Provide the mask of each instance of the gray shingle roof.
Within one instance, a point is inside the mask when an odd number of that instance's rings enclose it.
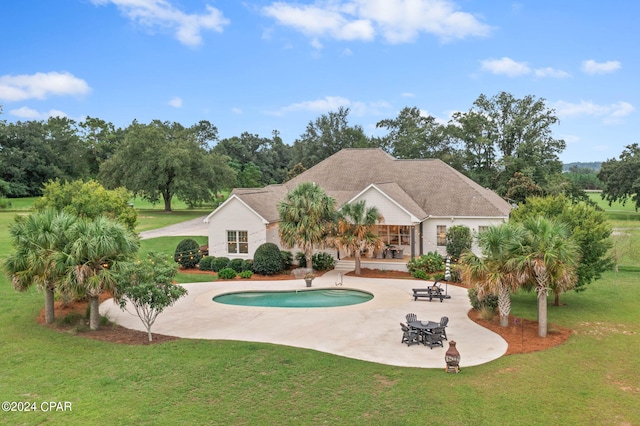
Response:
[[[494,192],[482,187],[439,159],[407,160],[396,159],[380,149],[370,149],[344,149],[287,182],[280,185],[271,185],[264,188],[250,188],[234,189],[232,193],[239,197],[265,219],[271,222],[279,221],[276,207],[278,202],[283,199],[287,192],[303,182],[314,182],[336,199],[337,206],[344,204],[370,185],[373,184],[388,196],[421,220],[429,216],[442,217],[508,217],[511,206]]]

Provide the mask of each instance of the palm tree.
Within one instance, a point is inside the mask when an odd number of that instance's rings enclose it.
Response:
[[[345,250],[348,256],[354,252],[355,262],[355,275],[361,275],[361,254],[367,250],[371,252],[382,247],[383,242],[374,230],[374,226],[383,219],[383,218],[376,207],[366,208],[365,200],[358,202],[345,204],[338,213],[336,231],[336,235],[333,239],[333,244],[340,250]]]
[[[45,291],[45,322],[50,325],[54,320],[54,295],[57,283],[64,276],[64,269],[60,267],[57,254],[67,245],[69,238],[69,231],[77,218],[69,214],[52,210],[45,210],[25,217],[17,216],[14,223],[9,229],[11,240],[15,250],[3,262],[3,268],[17,290],[24,291],[34,284]]]
[[[68,272],[65,283],[79,294],[88,296],[90,309],[90,330],[97,330],[100,324],[99,305],[99,297],[103,291],[113,290],[116,283],[112,270],[116,266],[117,262],[131,259],[136,253],[139,247],[139,241],[137,236],[121,224],[103,216],[99,216],[95,219],[82,218],[78,220],[71,230],[73,240],[67,247],[64,254]]]
[[[547,337],[547,297],[549,289],[554,289],[559,291],[571,289],[577,281],[577,268],[579,264],[580,256],[578,245],[569,236],[569,232],[565,225],[544,217],[529,218],[523,222],[524,236],[522,245],[519,249],[515,261],[515,266],[518,271],[520,282],[525,283],[529,282],[535,287],[538,303],[538,333],[540,337]]]
[[[468,285],[476,285],[480,296],[484,293],[498,294],[498,309],[500,317],[500,325],[506,328],[509,324],[509,316],[511,308],[510,291],[518,288],[517,276],[514,272],[513,267],[512,253],[516,250],[522,237],[522,227],[506,223],[498,226],[493,226],[478,234],[477,240],[483,255],[482,259],[470,251],[465,251],[460,258],[460,264],[462,280]]]
[[[288,247],[298,246],[305,254],[307,268],[312,268],[312,257],[314,248],[325,244],[335,212],[335,200],[326,194],[323,189],[311,182],[306,182],[300,184],[286,195],[285,199],[278,204],[277,209],[280,217],[279,230],[279,235],[282,243]]]

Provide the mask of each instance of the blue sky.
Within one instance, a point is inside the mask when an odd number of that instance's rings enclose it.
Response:
[[[510,1],[494,0],[334,0],[321,1],[119,0],[5,0],[0,11],[0,104],[4,109],[0,118],[10,122],[39,119],[59,114],[79,121],[91,115],[125,128],[134,119],[145,123],[155,119],[175,121],[187,126],[207,119],[218,128],[220,138],[237,136],[245,131],[269,138],[275,129],[289,145],[304,132],[308,122],[341,106],[350,107],[349,123],[361,125],[369,136],[382,134],[374,125],[383,118],[395,118],[403,106],[416,107],[446,123],[455,111],[467,111],[480,94],[492,96],[504,90],[519,98],[530,94],[545,99],[548,107],[555,109],[561,123],[553,128],[555,138],[565,139],[568,148],[560,155],[563,162],[600,161],[619,156],[625,145],[640,141],[640,102],[638,50],[640,2],[625,0],[584,0],[580,2],[551,0]]]

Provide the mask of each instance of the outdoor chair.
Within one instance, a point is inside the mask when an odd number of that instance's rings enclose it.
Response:
[[[405,343],[409,346],[420,343],[420,334],[417,330],[409,328],[406,324],[400,323],[403,334],[402,338],[401,343]]]
[[[408,323],[418,321],[417,316],[415,313],[410,313],[406,315],[407,324]]]
[[[423,331],[422,335],[423,343],[431,349],[435,346],[443,347],[442,337],[438,330],[439,329],[434,329],[430,331]]]
[[[442,338],[448,341],[446,333],[446,328],[449,320],[447,316],[442,316],[440,322],[440,327],[438,327],[442,329]]]

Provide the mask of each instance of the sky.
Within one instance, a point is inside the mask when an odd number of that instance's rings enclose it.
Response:
[[[639,76],[640,2],[629,0],[522,0],[326,0],[322,1],[122,0],[3,0],[0,9],[0,93],[1,119],[10,122],[46,119],[51,116],[65,116],[81,122],[89,115],[126,128],[134,119],[145,124],[155,119],[178,122],[187,127],[206,119],[218,128],[220,140],[247,132],[269,138],[276,129],[286,144],[292,144],[318,116],[349,107],[349,125],[361,125],[367,135],[383,136],[385,129],[375,129],[379,120],[395,118],[404,107],[415,107],[445,124],[456,111],[468,111],[480,94],[491,97],[505,90],[517,98],[533,95],[555,111],[560,123],[553,127],[553,136],[568,143],[560,158],[564,163],[602,161],[620,156],[625,146],[640,142],[640,97]]]

